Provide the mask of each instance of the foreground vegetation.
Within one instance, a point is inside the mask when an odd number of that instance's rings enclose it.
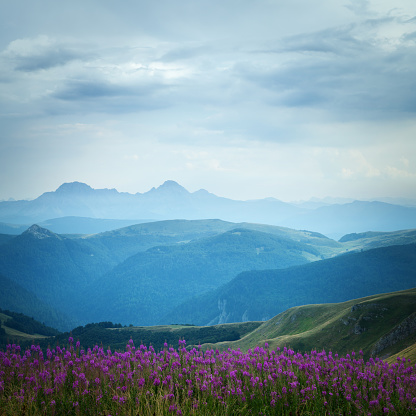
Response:
[[[24,352],[18,345],[9,345],[5,352],[0,352],[0,415],[174,415],[307,415],[316,414],[339,415],[416,415],[416,368],[399,358],[395,363],[389,364],[379,359],[364,361],[362,354],[351,353],[343,357],[331,353],[313,351],[303,355],[290,349],[269,350],[267,345],[250,349],[245,353],[239,350],[220,351],[212,349],[204,351],[200,348],[185,349],[185,341],[180,340],[178,350],[166,345],[158,352],[141,344],[137,349],[131,339],[123,352],[113,352],[96,346],[85,351],[70,337],[67,348],[48,349],[44,356],[41,347],[33,345]]]

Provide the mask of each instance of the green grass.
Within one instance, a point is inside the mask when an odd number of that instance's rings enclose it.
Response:
[[[267,321],[250,333],[236,341],[216,344],[217,347],[226,348],[241,348],[245,350],[261,343],[267,341],[272,348],[289,346],[296,351],[306,352],[315,349],[331,350],[335,353],[344,354],[349,352],[362,350],[368,359],[378,340],[396,328],[399,324],[416,310],[416,289],[402,291],[366,297],[341,303],[331,304],[309,305],[292,308]],[[393,345],[380,351],[378,355],[385,357],[398,353],[415,341],[416,334],[410,334],[406,337],[399,340]],[[412,354],[412,348],[405,353]]]
[[[405,358],[409,360],[411,365],[415,365],[416,363],[416,343],[415,343],[410,346],[404,349],[398,353],[393,355],[389,357],[386,361],[392,364],[392,363],[396,362],[398,357],[403,358]]]

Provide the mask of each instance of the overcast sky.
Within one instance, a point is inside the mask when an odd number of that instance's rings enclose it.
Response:
[[[191,192],[202,188],[221,196],[244,200],[271,196],[286,201],[332,196],[362,199],[383,196],[416,197],[416,2],[412,0],[207,0],[55,1],[0,1],[0,199],[31,198],[55,189],[65,182],[82,181],[95,188],[110,188],[133,193],[146,191],[170,179],[178,182]]]

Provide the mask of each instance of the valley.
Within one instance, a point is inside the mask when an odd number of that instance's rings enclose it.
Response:
[[[409,317],[414,304],[405,309],[394,294],[416,288],[416,228],[389,231],[381,228],[363,231],[349,223],[350,232],[335,240],[318,231],[319,220],[312,231],[258,222],[239,222],[220,219],[192,219],[185,205],[196,215],[203,215],[198,201],[205,200],[205,208],[226,217],[220,207],[250,219],[248,212],[264,215],[272,213],[283,223],[282,210],[290,211],[288,206],[271,199],[259,201],[232,201],[201,191],[192,194],[172,180],[141,195],[121,194],[114,190],[95,190],[82,183],[63,184],[57,191],[46,193],[34,201],[0,204],[0,214],[15,222],[3,223],[1,230],[10,232],[0,234],[0,309],[22,313],[64,333],[97,333],[83,339],[99,343],[98,336],[122,349],[126,337],[140,337],[158,346],[163,337],[172,341],[176,336],[208,344],[246,348],[266,339],[272,345],[290,345],[302,349],[331,345],[344,353],[348,347],[355,347],[351,328],[362,328],[361,341],[372,334],[365,329],[367,320],[354,314],[345,316],[352,301],[389,292],[404,314]],[[324,208],[330,225],[331,212],[342,213],[347,224],[352,218],[348,205],[318,205],[302,213],[304,219]],[[371,203],[354,204],[361,218],[365,218],[365,210],[370,208],[373,221],[384,219],[386,205]],[[34,211],[40,221],[23,229],[18,219],[34,219]],[[359,346],[369,354],[371,342],[383,335],[377,330],[372,340]],[[186,219],[169,219],[163,210],[167,205],[171,216],[180,211]],[[383,329],[386,334],[406,316],[391,317],[391,327]],[[411,213],[413,208],[391,206],[389,211]],[[129,220],[123,217],[129,212],[134,212],[131,217],[153,219]],[[11,218],[10,204],[19,208],[15,217]],[[400,351],[390,346],[384,354],[393,355]],[[329,335],[338,332],[344,341],[331,339]],[[113,213],[112,220],[94,217]],[[408,338],[399,348],[411,348]],[[45,217],[59,212],[60,216],[52,220]],[[276,320],[285,322],[290,315],[290,323],[276,325]],[[158,221],[154,208],[165,218]],[[20,337],[9,328],[8,336]],[[78,215],[94,214],[93,218]],[[357,327],[349,325],[358,320]],[[298,206],[295,211],[307,209]]]
[[[247,351],[254,346],[268,344],[271,349],[291,348],[296,351],[307,352],[314,350],[324,350],[344,356],[348,353],[362,351],[364,358],[377,357],[393,362],[398,357],[407,357],[414,366],[416,362],[416,288],[402,291],[380,294],[358,299],[353,299],[345,302],[307,305],[290,308],[266,321],[256,321],[222,324],[210,326],[181,325],[137,326],[124,326],[110,322],[104,322],[77,327],[68,332],[61,333],[45,326],[24,315],[6,311],[0,311],[1,326],[4,332],[0,339],[0,344],[5,346],[8,341],[30,346],[34,341],[44,348],[51,344],[65,345],[70,335],[85,348],[92,348],[96,345],[102,344],[111,349],[123,350],[130,339],[136,345],[151,345],[157,350],[162,349],[165,345],[176,346],[178,340],[185,339],[189,348],[217,349],[224,350],[229,349]]]
[[[292,206],[276,200],[246,201],[225,200],[203,191],[192,193],[170,181],[141,195],[121,194],[114,190],[95,190],[81,183],[65,184],[33,201],[0,204],[0,219],[8,219],[0,225],[0,399],[7,403],[7,414],[25,413],[32,393],[22,394],[22,385],[10,370],[25,361],[25,392],[36,391],[37,402],[32,407],[48,414],[76,414],[78,405],[84,414],[130,412],[168,414],[179,406],[188,414],[214,414],[228,414],[248,410],[260,415],[273,409],[278,413],[322,414],[324,408],[356,414],[384,409],[401,414],[411,408],[414,386],[407,375],[416,363],[416,229],[414,207],[358,201],[337,205]],[[388,378],[394,389],[378,388]],[[49,380],[43,364],[57,376]],[[380,376],[376,389],[372,371]],[[15,396],[2,394],[5,385]],[[306,391],[316,391],[316,396],[306,396]],[[42,380],[33,388],[30,380]],[[19,215],[11,217],[14,208]]]

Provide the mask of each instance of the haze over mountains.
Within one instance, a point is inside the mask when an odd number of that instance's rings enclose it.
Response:
[[[57,234],[34,224],[19,236],[9,236],[0,246],[0,270],[2,290],[0,297],[1,308],[20,312],[27,311],[27,304],[31,305],[32,316],[53,327],[67,330],[77,325],[93,322],[110,321],[124,324],[147,325],[174,323],[211,323],[266,319],[288,307],[315,302],[336,302],[371,294],[410,288],[416,286],[416,271],[415,256],[416,230],[396,232],[353,234],[344,237],[343,242],[338,242],[317,233],[261,224],[224,222],[220,220],[168,220],[135,225],[99,234],[67,236]]]
[[[230,322],[266,320],[292,307],[301,305],[340,302],[359,297],[411,288],[416,284],[416,243],[406,245],[396,245],[374,249],[362,252],[345,254],[337,257],[281,270],[245,271],[231,281],[212,292],[186,302],[169,314],[169,318],[174,322],[186,322],[192,316],[192,323],[203,325],[210,325]]]
[[[341,302],[355,298],[416,287],[416,208],[377,202],[359,201],[305,208],[269,198],[255,201],[237,201],[218,197],[203,190],[191,193],[173,181],[168,181],[144,194],[128,194],[106,189],[98,190],[77,182],[62,185],[57,191],[45,193],[33,201],[9,201],[0,203],[1,234],[0,241],[0,308],[24,313],[62,331],[93,322],[111,321],[127,325],[147,325],[181,323],[203,325],[268,319],[288,308],[311,303]]]
[[[35,225],[23,233],[4,242],[0,247],[0,273],[15,285],[29,291],[37,298],[80,323],[86,323],[90,320],[117,320],[124,323],[154,324],[162,315],[188,297],[216,287],[230,280],[243,270],[286,267],[330,256],[338,248],[339,244],[323,236],[312,233],[288,230],[277,227],[247,224],[248,229],[243,229],[244,224],[229,223],[218,220],[204,220],[194,221],[172,220],[137,225],[100,234],[70,238],[55,233]],[[51,327],[58,324],[47,321]],[[5,310],[12,306],[3,304]]]
[[[85,184],[77,182],[63,184],[55,192],[47,192],[32,201],[0,201],[0,232],[8,234],[19,234],[30,225],[37,223],[53,231],[60,233],[95,233],[142,222],[171,219],[207,219],[216,218],[233,222],[252,222],[276,225],[319,232],[329,237],[337,239],[348,233],[370,231],[392,231],[416,227],[416,207],[392,204],[378,201],[358,201],[331,204],[327,202],[303,204],[289,204],[270,197],[260,200],[240,201],[219,197],[205,190],[201,190],[191,193],[174,181],[166,181],[164,184],[147,192],[132,194],[120,192],[114,189],[94,189]],[[76,219],[72,217],[85,217]]]

